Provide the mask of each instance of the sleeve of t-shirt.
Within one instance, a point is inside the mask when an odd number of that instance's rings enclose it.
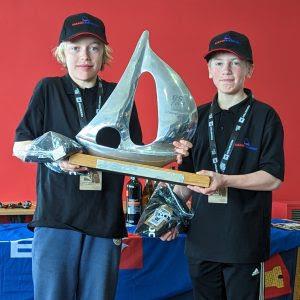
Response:
[[[23,117],[16,130],[15,137],[15,142],[20,141],[33,140],[42,135],[43,133],[44,106],[43,81],[40,81],[35,88],[24,116]]]
[[[275,111],[271,111],[268,116],[268,121],[266,125],[263,137],[262,144],[262,149],[259,164],[259,169],[267,172],[277,178],[283,181],[284,179],[284,151],[283,146],[284,134],[283,127],[281,121],[279,117]]]

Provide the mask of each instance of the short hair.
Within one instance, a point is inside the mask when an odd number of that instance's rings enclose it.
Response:
[[[66,41],[62,41],[57,47],[53,49],[53,54],[57,61],[65,67],[66,67],[66,63],[64,49],[65,51],[67,43]],[[112,55],[112,51],[111,47],[105,44],[103,44],[104,47],[103,56],[101,68],[100,71],[104,70],[105,65],[109,65],[113,58]]]

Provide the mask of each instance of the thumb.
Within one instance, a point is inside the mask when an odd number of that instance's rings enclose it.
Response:
[[[212,172],[207,170],[202,170],[200,171],[199,171],[195,174],[203,175],[212,176]]]

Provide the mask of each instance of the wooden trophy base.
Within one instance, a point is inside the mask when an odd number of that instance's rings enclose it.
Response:
[[[74,154],[69,158],[69,162],[73,164],[111,172],[116,173],[140,177],[149,178],[155,180],[162,181],[179,184],[180,185],[192,185],[202,187],[209,187],[210,183],[210,176],[200,175],[192,173],[174,170],[167,169],[141,164],[112,159],[89,155],[83,154]]]

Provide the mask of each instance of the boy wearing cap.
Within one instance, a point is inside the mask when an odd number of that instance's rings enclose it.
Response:
[[[37,207],[33,220],[28,226],[34,228],[33,255],[33,265],[34,296],[36,300],[47,299],[59,300],[78,299],[113,299],[115,294],[121,249],[121,239],[126,233],[121,197],[123,184],[123,176],[106,173],[99,173],[101,180],[97,180],[91,185],[85,187],[85,175],[75,176],[69,175],[73,172],[84,172],[91,171],[84,167],[70,164],[66,160],[60,162],[58,173],[51,170],[43,164],[38,164],[37,181]],[[111,58],[103,22],[92,15],[82,13],[66,17],[55,53],[56,59],[66,67],[67,72],[66,76],[41,79],[35,89],[24,117],[16,131],[14,154],[22,158],[18,154],[26,145],[46,132],[53,131],[74,139],[76,135],[95,115],[111,94],[116,85],[97,76]],[[141,131],[135,106],[131,118],[130,127],[132,140],[139,145],[142,140]],[[110,134],[102,139],[114,144],[115,137]],[[75,92],[82,101],[81,107],[75,100]]]
[[[279,187],[284,177],[283,128],[277,113],[268,105],[257,100],[249,89],[244,88],[245,80],[251,77],[253,70],[253,61],[251,47],[247,36],[231,31],[220,34],[211,40],[208,53],[204,56],[208,63],[209,75],[218,91],[211,103],[201,105],[198,109],[199,120],[196,132],[192,140],[193,145],[190,156],[184,159],[181,170],[208,175],[212,178],[210,188],[203,188],[191,186],[187,188],[177,187],[178,194],[187,200],[192,194],[192,205],[195,212],[186,241],[186,253],[188,257],[190,273],[192,279],[195,299],[208,299],[212,300],[229,299],[259,299],[260,279],[263,275],[260,264],[270,256],[270,231],[272,191]],[[172,231],[162,238],[169,241],[176,236],[176,232]]]
[[[122,242],[121,238],[127,235],[122,205],[122,192],[124,176],[100,172],[71,164],[66,160],[61,160],[58,166],[39,164],[37,175],[37,207],[33,220],[28,226],[34,229],[32,266],[34,286],[34,297],[38,300],[66,300],[79,299],[86,300],[101,299],[105,300],[114,299],[117,282]],[[24,153],[32,141],[48,131],[53,131],[74,139],[77,134],[94,116],[107,100],[117,84],[100,79],[97,75],[111,59],[111,50],[108,45],[104,25],[101,20],[87,13],[82,13],[66,17],[60,35],[59,44],[54,53],[56,58],[67,70],[67,74],[62,77],[43,78],[35,89],[27,110],[16,131],[14,150],[14,155],[22,159]],[[135,144],[142,144],[142,135],[135,105],[133,106],[130,123],[130,137]],[[111,131],[105,131],[101,137],[102,144],[111,147],[118,145],[120,137]],[[177,158],[180,162],[183,155],[187,155],[188,142],[174,142]],[[71,175],[85,172],[79,176]],[[96,178],[91,183],[91,178]]]

